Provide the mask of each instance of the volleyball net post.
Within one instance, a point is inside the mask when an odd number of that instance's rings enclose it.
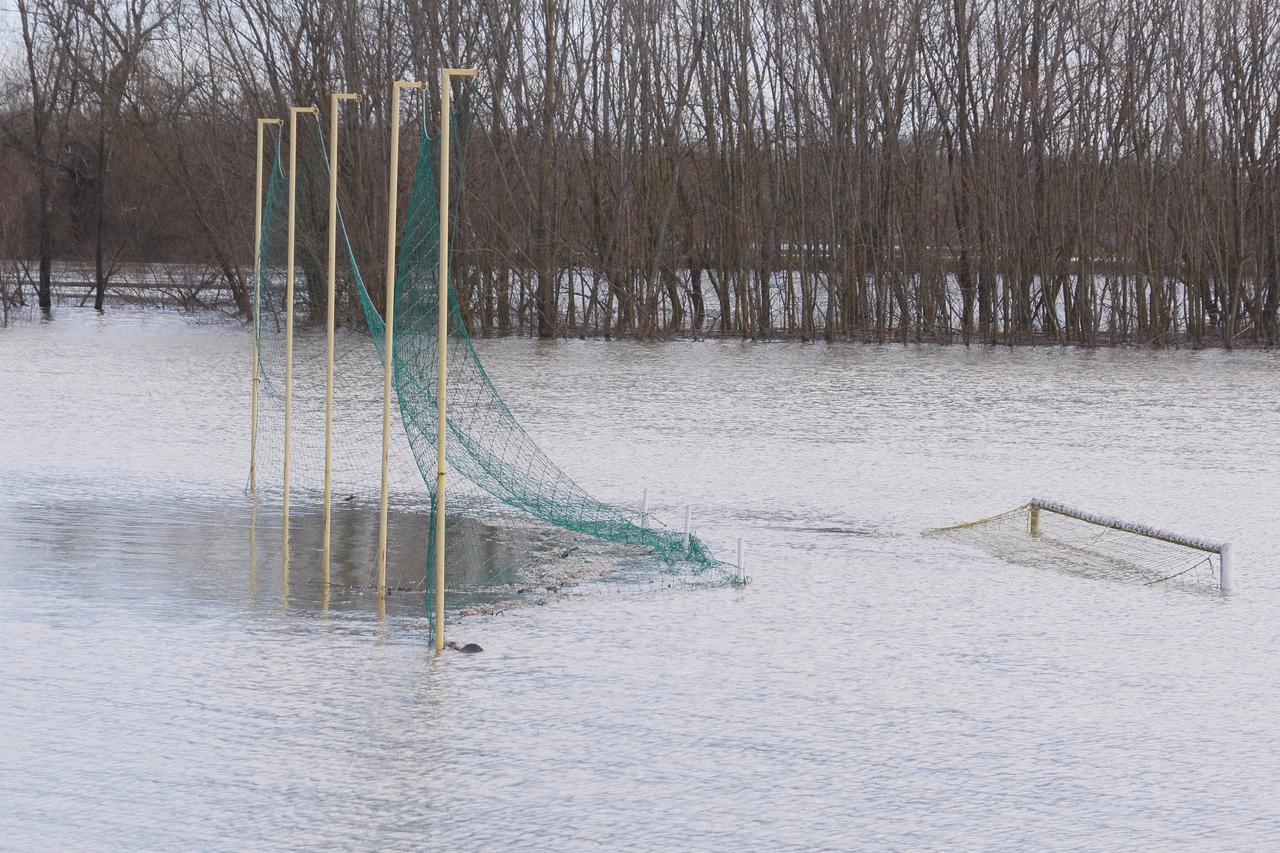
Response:
[[[441,139],[440,143],[439,202],[438,348],[438,371],[437,476],[437,498],[435,524],[435,626],[435,647],[438,652],[444,650],[445,620],[445,570],[446,505],[447,373],[449,286],[450,143],[452,82],[454,78],[464,79],[477,77],[478,69],[445,68],[441,70]]]
[[[427,83],[419,81],[395,81],[392,85],[389,171],[388,188],[388,211],[384,321],[384,371],[380,500],[377,569],[377,585],[380,598],[386,594],[387,535],[388,522],[391,428],[391,412],[394,366],[394,332],[396,285],[396,260],[399,166],[401,96],[404,89],[424,90]]]
[[[318,114],[318,108],[311,106],[290,108],[290,130],[286,262],[284,399],[282,498],[282,548],[284,562],[287,570],[289,555],[289,518],[293,373],[293,356],[295,311],[297,156],[297,119],[300,114]]]
[[[283,120],[276,118],[259,118],[257,122],[256,139],[255,204],[254,259],[254,277],[252,319],[254,327],[252,355],[253,359],[253,369],[251,389],[251,448],[249,478],[249,491],[256,494],[257,480],[257,447],[260,389],[259,351],[261,302],[261,267],[264,194],[263,179],[265,127],[272,125],[280,126]]]
[[[330,580],[333,431],[334,355],[336,312],[336,257],[338,234],[338,203],[339,147],[338,140],[340,103],[344,101],[360,101],[360,95],[355,93],[331,93],[330,98],[328,238],[327,253],[326,376],[322,543],[322,580],[326,602]]]

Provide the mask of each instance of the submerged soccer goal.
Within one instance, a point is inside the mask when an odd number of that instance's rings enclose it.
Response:
[[[1166,585],[1226,593],[1231,591],[1230,545],[1176,533],[1040,499],[1034,500],[994,517],[928,531],[929,535],[965,543],[1015,564],[1054,569],[1088,577],[1134,582],[1149,586]]]

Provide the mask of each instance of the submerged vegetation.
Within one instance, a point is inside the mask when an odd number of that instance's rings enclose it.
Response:
[[[0,302],[50,301],[54,261],[93,261],[89,290],[99,297],[126,263],[188,264],[245,310],[251,259],[254,120],[304,103],[326,107],[332,91],[360,91],[365,99],[343,112],[343,206],[363,267],[378,270],[385,213],[388,92],[393,79],[427,78],[432,104],[439,65],[476,65],[482,76],[467,92],[466,178],[457,213],[457,288],[475,334],[736,335],[759,338],[1225,345],[1273,345],[1280,341],[1280,50],[1277,0],[1025,0],[808,0],[797,7],[770,0],[569,0],[367,4],[358,0],[109,0],[96,4],[15,0],[16,44],[2,72],[0,171],[12,202],[0,214],[0,256],[8,259]],[[320,244],[324,204],[311,204],[300,225],[303,243]],[[350,282],[343,297],[348,321],[359,322]]]

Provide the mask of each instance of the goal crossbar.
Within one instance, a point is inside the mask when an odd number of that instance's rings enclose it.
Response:
[[[1123,521],[1117,518],[1087,511],[1065,505],[1057,502],[1034,498],[1027,503],[1034,510],[1040,510],[1054,513],[1096,525],[1143,536],[1198,550],[1221,554],[1229,548],[1228,544],[1197,537],[1184,535],[1142,524]]]

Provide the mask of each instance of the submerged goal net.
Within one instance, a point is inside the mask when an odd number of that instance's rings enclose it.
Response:
[[[1049,568],[1086,577],[1227,593],[1230,589],[1229,547],[1225,544],[1153,528],[1043,500],[1035,499],[1010,511],[981,520],[928,531],[927,535],[940,537],[970,545],[1012,563],[1039,568]]]
[[[431,563],[437,494],[438,299],[448,298],[446,559],[450,606],[488,590],[543,590],[585,579],[631,582],[658,577],[717,583],[733,580],[731,568],[714,558],[698,536],[663,528],[640,511],[597,499],[578,484],[529,436],[499,393],[474,348],[455,289],[439,283],[438,144],[424,130],[398,250],[394,315],[390,487],[392,523],[388,562],[401,564],[401,577],[390,576],[390,587],[426,589],[429,613],[435,611],[423,570]],[[289,459],[292,523],[316,525],[325,475],[327,231],[327,147],[318,122],[298,131],[292,342],[289,335],[287,274],[289,187],[284,139],[277,151],[265,192],[256,321],[260,407],[257,469],[259,491],[282,490],[285,458]],[[378,515],[382,443],[385,319],[383,276],[363,272],[339,211],[338,232],[339,288],[333,374],[333,427],[329,471],[335,512],[366,525]],[[331,530],[335,552],[345,545],[338,521]],[[453,187],[460,184],[459,147],[455,145]],[[403,560],[411,553],[415,565],[406,578]],[[284,446],[287,416],[290,447]]]

